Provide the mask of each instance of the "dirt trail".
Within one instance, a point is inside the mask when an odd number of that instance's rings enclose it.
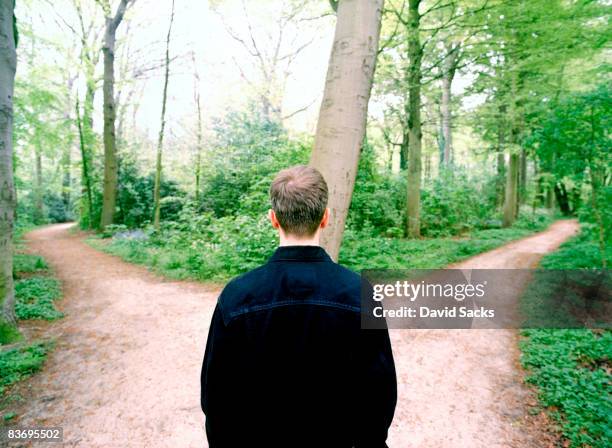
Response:
[[[57,348],[49,358],[43,371],[19,387],[28,400],[22,407],[18,425],[63,426],[65,447],[206,447],[199,401],[199,374],[206,336],[218,289],[203,284],[165,280],[145,270],[93,249],[82,241],[82,237],[69,232],[70,225],[53,225],[28,234],[28,247],[45,257],[63,282],[64,298],[59,306],[67,317],[45,328],[44,335],[57,338]],[[391,448],[420,447],[525,447],[530,445],[527,435],[518,424],[525,411],[522,400],[527,394],[520,381],[520,371],[517,367],[516,332],[507,330],[439,330],[395,331],[391,334],[397,364],[400,398],[389,440]],[[546,231],[468,260],[456,267],[514,268],[534,266],[541,255],[554,249],[578,229],[575,221],[561,221]]]

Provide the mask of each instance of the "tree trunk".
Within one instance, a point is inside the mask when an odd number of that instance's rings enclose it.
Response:
[[[513,152],[510,155],[508,166],[503,213],[503,227],[508,227],[512,225],[516,218],[516,212],[518,197],[518,189],[519,159],[519,155]]]
[[[193,54],[194,74],[194,100],[197,112],[197,142],[195,162],[195,201],[197,205],[200,199],[201,181],[201,167],[202,145],[202,117],[200,95],[200,78],[197,69],[195,54]]]
[[[167,92],[169,77],[169,71],[170,63],[169,50],[172,26],[174,18],[174,0],[172,0],[171,15],[166,42],[165,65],[164,82],[162,98],[161,123],[158,141],[157,149],[156,172],[154,188],[154,228],[159,230],[160,220],[160,193],[162,170],[162,156],[164,132],[166,123],[165,118],[167,99]]]
[[[82,163],[82,185],[85,191],[87,200],[86,206],[87,208],[87,228],[92,228],[92,221],[93,205],[92,192],[91,177],[89,168],[90,164],[90,159],[88,156],[87,148],[85,142],[85,137],[81,119],[79,101],[77,92],[76,99],[76,113],[77,125],[79,136],[79,145],[81,153]],[[85,215],[84,210],[80,210],[83,217]]]
[[[409,136],[409,155],[407,184],[407,236],[413,238],[420,237],[420,198],[421,176],[421,141],[422,135],[421,124],[421,63],[423,50],[420,41],[420,15],[418,10],[421,0],[409,0],[409,16],[408,21],[409,33],[408,54],[410,63],[408,80],[409,84],[409,114],[408,118]]]
[[[35,149],[35,184],[34,188],[35,196],[35,211],[34,222],[37,224],[41,224],[44,218],[43,199],[42,165],[42,156],[41,151],[37,142]]]
[[[451,106],[452,96],[451,89],[457,66],[459,47],[452,44],[447,50],[446,56],[442,65],[443,69],[442,78],[442,96],[440,105],[442,122],[441,121],[443,144],[443,165],[447,167],[451,166],[453,162],[452,131],[452,104]]]
[[[316,168],[322,173],[328,184],[330,196],[329,203],[331,214],[329,225],[322,233],[322,244],[333,258],[337,259],[353,191],[362,143],[365,133],[368,106],[377,56],[383,0],[343,0],[338,3],[336,30],[330,57],[323,98],[320,109],[313,151],[311,156],[310,165]]]
[[[62,168],[63,172],[62,181],[62,200],[64,207],[67,212],[70,208],[71,198],[71,183],[72,179],[71,177],[72,149],[73,141],[71,141],[65,148],[62,160]]]
[[[100,226],[103,230],[107,225],[112,224],[115,210],[118,175],[118,165],[116,149],[115,122],[114,75],[114,58],[116,39],[116,31],[123,18],[129,0],[121,0],[114,17],[110,17],[107,10],[104,43],[102,48],[104,59],[103,92],[104,132],[104,168],[103,201]]]
[[[519,184],[519,203],[524,204],[526,200],[527,188],[527,155],[526,151],[524,147],[521,148],[520,157]]]
[[[0,319],[0,343],[6,343],[17,337],[16,322],[14,307],[15,301],[13,279],[13,230],[15,206],[15,191],[13,177],[13,100],[14,82],[16,67],[16,54],[14,28],[14,0],[3,0],[0,4],[0,302],[1,306]]]

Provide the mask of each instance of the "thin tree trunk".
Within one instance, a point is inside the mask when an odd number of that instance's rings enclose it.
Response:
[[[77,125],[79,136],[79,145],[81,153],[82,163],[82,171],[83,187],[84,185],[87,201],[87,228],[92,228],[92,217],[93,209],[92,190],[89,166],[89,159],[85,142],[85,138],[81,119],[78,92],[76,98],[76,111]],[[82,216],[86,215],[83,210],[81,210]]]
[[[0,342],[5,343],[17,337],[15,313],[14,309],[15,301],[13,279],[13,232],[15,205],[15,191],[13,177],[13,101],[14,81],[16,69],[16,39],[14,33],[14,0],[5,0],[0,3],[0,303],[1,307],[0,320]]]
[[[418,10],[421,0],[409,0],[409,16],[408,20],[409,34],[408,48],[410,65],[409,70],[409,115],[408,119],[409,133],[409,154],[407,188],[407,237],[416,238],[420,236],[420,199],[421,177],[421,141],[422,137],[421,122],[421,74],[422,48],[419,35],[420,29],[420,15]]]
[[[527,187],[527,155],[526,150],[522,146],[520,154],[520,160],[519,183],[519,203],[521,204],[525,203],[526,199]]]
[[[195,53],[192,54],[194,67],[194,100],[197,111],[197,142],[195,162],[195,200],[196,204],[199,203],[201,186],[201,167],[202,145],[202,117],[200,95],[200,79],[197,68],[195,57]]]
[[[514,223],[516,216],[516,210],[518,199],[518,190],[519,160],[519,154],[511,153],[509,159],[505,193],[505,197],[503,213],[503,227],[509,227]]]
[[[116,149],[115,122],[114,75],[114,58],[116,39],[116,31],[124,16],[129,0],[121,0],[114,17],[110,17],[108,7],[106,13],[106,23],[104,41],[102,49],[104,57],[103,91],[104,103],[103,111],[104,119],[104,167],[103,200],[100,226],[103,230],[107,225],[112,224],[115,210],[118,178],[118,165]]]
[[[63,176],[62,181],[62,200],[66,211],[70,210],[71,196],[71,185],[72,181],[71,174],[72,152],[72,148],[73,142],[69,142],[71,143],[67,144],[63,154],[62,163]]]
[[[322,244],[333,258],[337,259],[353,191],[360,152],[365,132],[368,106],[377,56],[383,0],[355,0],[338,2],[336,27],[316,133],[310,164],[322,173],[328,184],[330,196],[329,203],[331,214],[329,226],[322,233]]]
[[[34,223],[41,224],[44,218],[43,199],[42,165],[42,156],[41,151],[37,142],[35,149],[35,216]]]
[[[164,132],[166,123],[165,118],[167,99],[167,92],[169,77],[170,60],[169,53],[171,34],[174,17],[174,0],[172,0],[171,14],[166,41],[165,67],[163,93],[162,97],[161,124],[159,133],[157,149],[156,172],[154,188],[154,225],[155,229],[159,229],[160,221],[160,193],[162,170],[162,156]]]

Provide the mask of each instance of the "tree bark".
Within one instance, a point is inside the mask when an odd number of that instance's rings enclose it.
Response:
[[[0,4],[0,303],[1,307],[0,318],[0,327],[2,342],[7,342],[10,332],[16,333],[15,301],[13,279],[13,234],[15,203],[15,190],[13,178],[13,99],[14,83],[16,68],[16,44],[14,30],[14,0],[2,0]]]
[[[409,136],[409,155],[407,181],[407,226],[406,233],[408,237],[415,238],[420,237],[420,211],[421,165],[421,141],[422,137],[421,108],[421,65],[423,49],[419,38],[420,26],[420,14],[418,10],[421,0],[409,0],[409,10],[408,25],[409,31],[408,54],[410,63],[408,80],[409,84],[409,114],[408,118]]]
[[[310,165],[318,169],[327,181],[330,195],[329,206],[331,213],[329,225],[322,233],[322,244],[333,258],[337,260],[354,186],[360,153],[365,132],[368,106],[377,56],[383,0],[341,0],[338,5],[336,29],[327,73],[324,94],[320,109],[313,151],[311,156]]]
[[[85,137],[81,120],[79,100],[77,92],[76,99],[76,113],[77,125],[79,136],[79,145],[81,153],[82,163],[82,177],[83,181],[82,183],[85,190],[87,201],[87,228],[92,228],[92,219],[93,205],[92,192],[91,177],[89,167],[90,158],[88,157],[86,144],[85,143]],[[85,214],[83,210],[80,211],[83,217]]]
[[[106,21],[104,43],[102,48],[104,59],[103,92],[104,102],[103,110],[104,114],[104,171],[103,194],[103,202],[100,225],[101,229],[112,223],[115,211],[118,175],[118,165],[116,149],[115,120],[114,77],[114,59],[116,40],[116,31],[124,16],[129,0],[121,0],[114,17],[110,17],[108,7],[106,9]]]
[[[518,197],[518,189],[519,163],[519,154],[513,152],[510,155],[508,166],[506,181],[505,198],[503,212],[503,227],[509,227],[515,222]]]
[[[165,118],[167,99],[167,92],[169,77],[170,60],[169,53],[171,34],[174,17],[174,0],[172,0],[171,15],[166,41],[165,65],[164,82],[162,98],[161,123],[158,140],[157,150],[156,171],[154,190],[154,228],[159,230],[160,222],[160,194],[162,170],[162,156],[164,132],[166,122]]]
[[[43,220],[44,216],[43,203],[43,194],[42,171],[42,158],[41,149],[37,146],[41,143],[37,142],[35,148],[35,172],[34,199],[35,210],[34,222],[37,224],[41,224]]]
[[[195,157],[195,201],[197,205],[200,199],[201,181],[201,167],[202,145],[202,118],[200,94],[200,78],[197,69],[195,54],[192,54],[194,67],[194,101],[196,106],[197,116],[196,154]]]
[[[442,67],[442,95],[440,108],[442,121],[441,124],[443,141],[443,157],[442,161],[444,166],[449,167],[453,164],[452,130],[452,94],[451,89],[457,66],[458,61],[459,47],[455,44],[447,48],[447,52]]]

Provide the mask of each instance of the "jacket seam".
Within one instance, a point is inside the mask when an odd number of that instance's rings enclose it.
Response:
[[[256,305],[235,311],[228,313],[229,318],[228,322],[239,316],[253,312],[268,310],[285,306],[298,305],[311,305],[324,306],[355,312],[360,312],[360,308],[355,306],[331,302],[326,300],[308,299],[290,299],[267,304]]]

